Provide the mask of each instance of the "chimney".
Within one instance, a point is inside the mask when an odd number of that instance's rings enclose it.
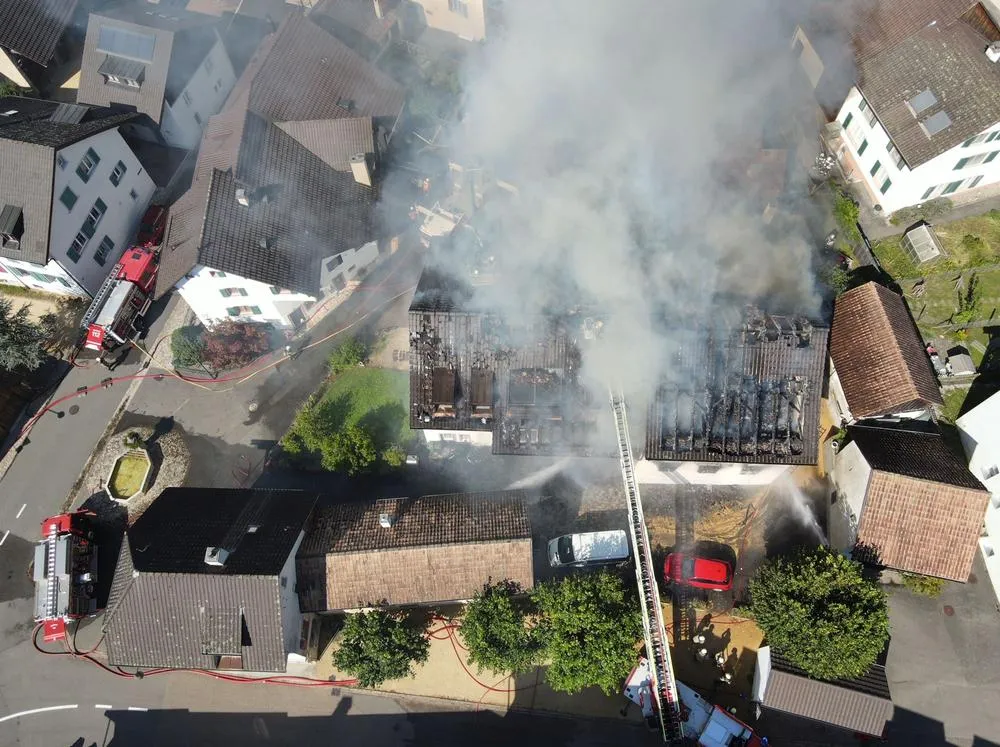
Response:
[[[375,15],[377,19],[382,19],[384,16],[381,0],[373,0],[374,8]]]
[[[351,157],[350,164],[352,173],[357,183],[370,187],[372,186],[372,179],[366,154],[360,153]]]
[[[249,207],[250,203],[250,198],[248,193],[245,188],[236,188],[236,200],[238,204],[245,207]]]
[[[206,565],[217,567],[223,567],[230,553],[226,549],[218,547],[207,547],[205,552],[204,561]]]
[[[993,42],[987,47],[986,54],[987,57],[990,61],[995,63],[1000,61],[1000,42]]]

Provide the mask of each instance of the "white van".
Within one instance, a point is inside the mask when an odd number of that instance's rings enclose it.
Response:
[[[552,539],[547,546],[551,567],[579,566],[618,563],[629,559],[630,553],[628,537],[624,530],[604,531],[566,535]]]

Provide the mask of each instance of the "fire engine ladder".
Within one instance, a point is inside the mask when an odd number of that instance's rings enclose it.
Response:
[[[58,599],[59,591],[58,580],[56,576],[56,560],[58,540],[58,528],[54,521],[46,540],[46,619],[51,619],[55,617],[58,609]]]
[[[94,296],[91,304],[88,308],[81,322],[81,327],[86,328],[96,319],[100,311],[116,283],[122,265],[119,262],[105,279]]]
[[[611,404],[616,426],[621,468],[628,505],[631,534],[640,598],[646,648],[649,661],[653,693],[664,742],[674,742],[682,739],[679,701],[665,629],[662,609],[638,486],[634,475],[632,454],[626,412],[624,394],[611,392]]]

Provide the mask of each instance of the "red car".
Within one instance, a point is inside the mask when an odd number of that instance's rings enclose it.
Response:
[[[733,580],[732,568],[729,563],[720,560],[691,556],[687,556],[682,553],[673,553],[666,558],[664,569],[664,576],[668,583],[678,583],[697,588],[718,591],[726,591],[732,588]]]
[[[160,244],[163,238],[165,230],[168,210],[165,206],[157,205],[151,205],[145,213],[142,219],[138,233],[136,242],[140,247],[149,244],[156,246]]]

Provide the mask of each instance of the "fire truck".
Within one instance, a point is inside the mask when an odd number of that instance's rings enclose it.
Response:
[[[65,638],[67,622],[97,613],[97,596],[96,592],[98,553],[93,540],[92,512],[80,510],[48,518],[41,524],[41,539],[35,547],[33,574],[35,586],[35,621],[43,624],[44,641],[57,641]]]
[[[150,306],[158,267],[158,253],[155,246],[149,244],[144,246],[131,248],[127,250],[96,293],[82,321],[82,327],[87,331],[82,350],[95,354],[106,364],[126,345],[136,336],[140,322]]]

